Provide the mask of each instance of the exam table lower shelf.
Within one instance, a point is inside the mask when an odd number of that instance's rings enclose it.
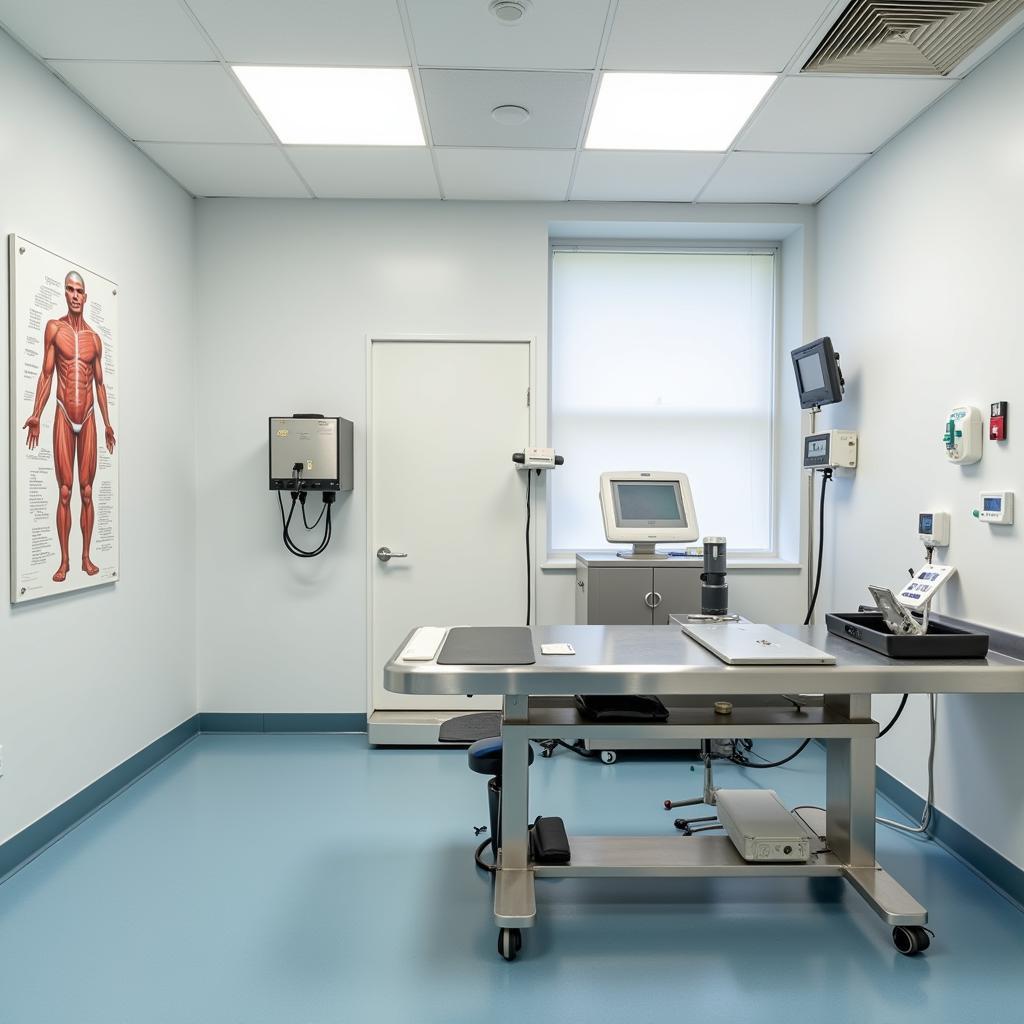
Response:
[[[499,929],[498,951],[505,959],[514,960],[522,945],[521,929],[534,925],[537,911],[534,884],[535,878],[602,877],[844,877],[882,919],[894,928],[893,940],[899,950],[910,955],[928,947],[927,911],[878,865],[858,867],[847,865],[831,852],[814,853],[807,863],[757,863],[745,861],[727,836],[658,837],[570,835],[571,863],[554,865],[531,864],[526,869],[502,869],[500,865],[495,877],[494,916]]]
[[[575,836],[570,836],[571,863],[559,865],[532,865],[536,877],[628,876],[679,877],[702,876],[779,876],[837,875],[842,873],[842,863],[831,854],[813,855],[808,863],[749,863],[740,856],[731,840],[725,836],[664,837],[620,836]]]

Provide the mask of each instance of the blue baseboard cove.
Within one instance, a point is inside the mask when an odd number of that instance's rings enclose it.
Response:
[[[183,722],[0,846],[0,882],[33,859],[50,845],[200,733],[366,733],[368,716],[357,713],[198,713]]]
[[[998,853],[941,811],[933,808],[929,834],[950,853],[1024,910],[1024,870]],[[883,769],[876,767],[876,784],[878,792],[886,797],[915,822],[919,821],[925,805],[923,798]]]
[[[199,732],[207,733],[367,733],[367,715],[358,713],[235,713],[201,712],[199,716]]]
[[[199,733],[199,715],[194,715],[138,752],[0,846],[0,882],[40,853],[67,832],[141,777]]]

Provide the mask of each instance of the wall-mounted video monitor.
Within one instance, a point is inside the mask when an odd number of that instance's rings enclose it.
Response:
[[[826,336],[793,350],[791,354],[799,392],[801,408],[805,409],[841,402],[843,397],[844,382],[830,338]]]

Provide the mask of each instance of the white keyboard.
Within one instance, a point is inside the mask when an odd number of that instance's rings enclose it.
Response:
[[[430,661],[434,659],[444,641],[448,628],[440,627],[419,627],[403,650],[399,660],[408,661]]]

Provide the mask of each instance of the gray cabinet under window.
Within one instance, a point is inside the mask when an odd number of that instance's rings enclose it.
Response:
[[[576,565],[575,622],[581,624],[667,625],[670,614],[700,612],[700,576],[703,566],[702,559],[697,557],[672,557],[665,559],[623,559],[608,553],[577,553]]]

